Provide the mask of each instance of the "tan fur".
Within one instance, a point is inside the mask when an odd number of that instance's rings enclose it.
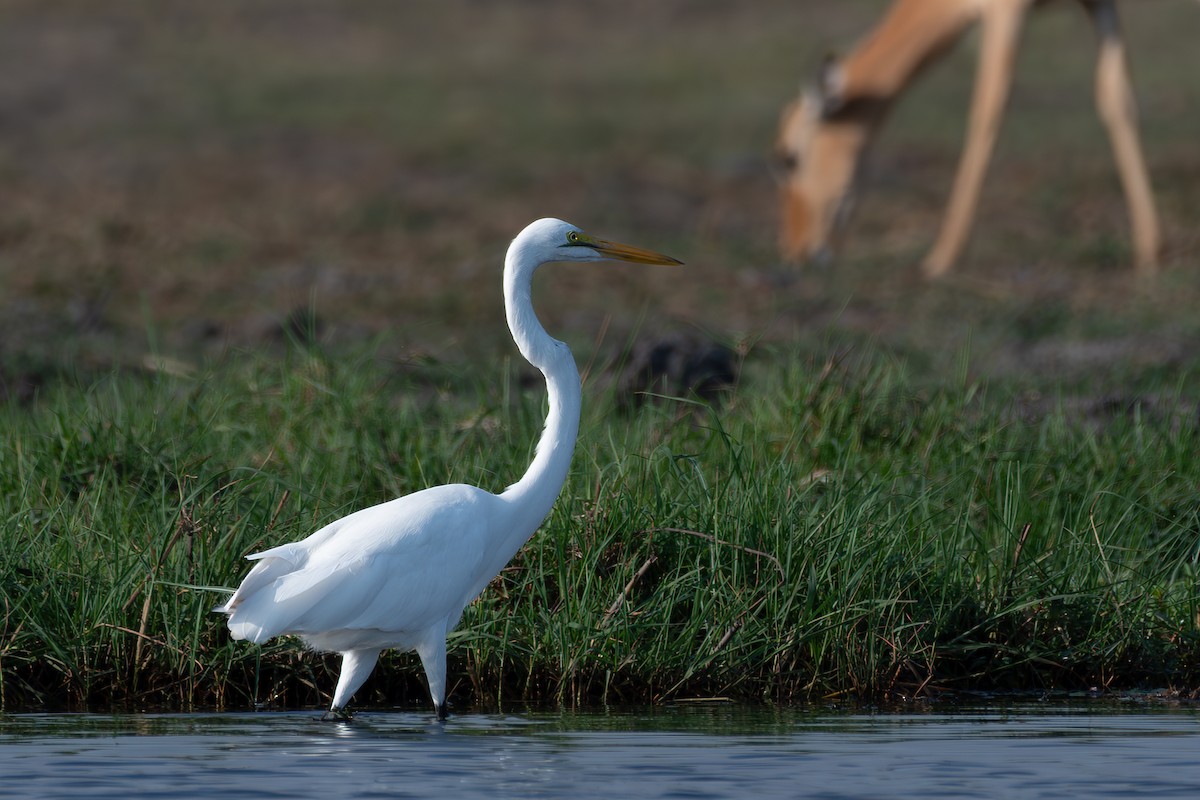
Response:
[[[981,25],[981,45],[966,141],[939,236],[923,262],[923,272],[932,277],[946,273],[959,258],[966,243],[1007,100],[1021,27],[1029,10],[1052,0],[896,0],[880,23],[843,59],[825,64],[816,82],[783,111],[776,148],[787,174],[781,193],[781,249],[786,257],[799,260],[827,257],[850,206],[859,163],[892,103],[926,66],[937,59],[974,24]],[[1137,269],[1147,274],[1156,271],[1161,243],[1157,215],[1137,129],[1137,114],[1114,0],[1077,0],[1087,10],[1099,37],[1095,92],[1097,107],[1108,132],[1129,208]]]

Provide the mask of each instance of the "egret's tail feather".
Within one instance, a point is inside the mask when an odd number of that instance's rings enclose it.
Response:
[[[228,625],[232,638],[236,640],[245,640],[255,644],[262,644],[280,633],[270,630],[259,624],[245,620],[237,621],[231,617]]]

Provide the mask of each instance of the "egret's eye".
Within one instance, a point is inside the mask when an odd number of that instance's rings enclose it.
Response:
[[[582,239],[578,232],[572,231],[567,234],[567,239],[569,244],[576,245],[581,244]]]

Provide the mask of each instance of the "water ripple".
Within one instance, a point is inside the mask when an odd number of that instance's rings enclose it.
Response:
[[[0,797],[89,798],[396,797],[665,798],[952,798],[985,797],[1194,798],[1200,795],[1200,713],[1188,708],[1146,713],[1096,713],[1039,709],[940,714],[828,714],[728,707],[715,709],[666,709],[598,714],[460,715],[441,725],[422,714],[370,712],[350,722],[319,722],[313,713],[139,715],[0,715]]]

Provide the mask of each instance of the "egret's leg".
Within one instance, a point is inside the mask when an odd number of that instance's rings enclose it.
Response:
[[[342,666],[331,706],[331,710],[335,712],[339,711],[345,707],[353,695],[362,685],[371,673],[376,663],[381,650],[377,649],[361,649],[342,653]]]
[[[430,693],[438,719],[443,720],[447,718],[446,701],[446,634],[444,625],[439,625],[436,630],[431,631],[416,648],[426,674]]]

